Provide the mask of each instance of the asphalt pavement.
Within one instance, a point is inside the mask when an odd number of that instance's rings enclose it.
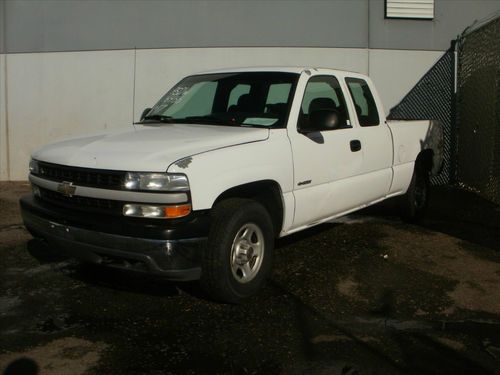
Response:
[[[392,203],[377,206],[333,223],[322,225],[278,241],[274,259],[274,273],[260,294],[241,305],[226,305],[211,301],[195,283],[172,283],[157,278],[81,264],[54,254],[50,247],[30,237],[21,224],[17,200],[30,189],[26,183],[0,183],[0,370],[5,374],[212,374],[500,374],[500,208],[472,193],[448,187],[433,188],[428,216],[419,226],[400,222]]]

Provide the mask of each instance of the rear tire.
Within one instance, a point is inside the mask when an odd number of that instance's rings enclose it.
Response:
[[[259,203],[250,199],[232,198],[219,203],[214,207],[212,225],[210,230],[207,247],[204,254],[202,266],[201,285],[206,292],[213,298],[220,301],[230,303],[237,303],[255,294],[263,285],[271,270],[274,244],[274,233],[272,220],[266,209]]]
[[[411,182],[407,191],[400,199],[399,205],[401,218],[405,221],[414,223],[420,221],[424,216],[428,206],[429,198],[429,189],[430,185],[429,176],[429,172],[420,164],[416,164],[415,167]]]

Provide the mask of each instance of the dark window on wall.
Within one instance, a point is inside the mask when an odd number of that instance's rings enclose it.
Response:
[[[386,19],[405,19],[428,20],[432,20],[434,17],[434,0],[385,0],[385,4],[384,15]]]
[[[377,107],[369,86],[364,80],[356,78],[346,78],[346,82],[352,99],[354,103],[359,123],[362,127],[379,125],[380,121]]]

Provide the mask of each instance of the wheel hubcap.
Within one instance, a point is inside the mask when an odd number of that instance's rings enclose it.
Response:
[[[264,237],[260,228],[256,225],[252,223],[247,223],[238,230],[232,244],[231,253],[231,270],[234,278],[241,283],[246,283],[250,281],[256,276],[260,269],[264,254]]]

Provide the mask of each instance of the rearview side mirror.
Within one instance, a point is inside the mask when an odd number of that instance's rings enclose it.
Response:
[[[332,130],[340,128],[340,121],[339,116],[337,112],[333,110],[317,110],[309,113],[309,120],[307,126],[302,126],[299,130],[299,132],[304,133],[316,132],[321,131]]]
[[[146,108],[142,113],[140,119],[141,122],[151,110],[151,108]]]

